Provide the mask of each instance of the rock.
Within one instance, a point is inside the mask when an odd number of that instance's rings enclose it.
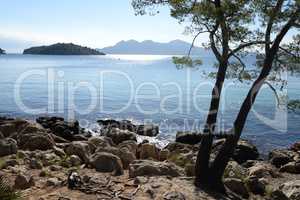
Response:
[[[48,153],[44,153],[36,157],[39,157],[44,167],[45,166],[49,166],[57,163],[61,161],[62,159],[54,153],[50,152],[52,153],[50,153],[46,152]]]
[[[300,180],[293,180],[295,181],[290,181],[285,183],[280,186],[280,188],[287,197],[291,200],[299,200],[300,198]]]
[[[139,135],[148,136],[153,137],[158,135],[159,133],[159,127],[154,125],[139,125],[138,124],[136,133]]]
[[[186,200],[185,196],[180,192],[172,191],[171,192],[167,192],[162,196],[164,196],[164,200]]]
[[[112,146],[114,146],[112,141],[111,138],[106,137],[102,136],[100,137],[92,137],[88,139],[88,143],[94,146],[95,149],[100,148],[104,148]]]
[[[299,163],[295,162],[290,162],[280,168],[280,172],[285,172],[295,174],[300,174],[300,163],[298,162]]]
[[[133,154],[127,147],[124,147],[120,148],[120,150],[119,157],[121,158],[123,166],[124,169],[128,169],[128,168],[131,162],[132,163],[135,159],[136,161],[136,157],[135,154]]]
[[[195,176],[195,164],[189,163],[187,164],[186,164],[184,169],[185,171],[186,176],[191,177]]]
[[[32,158],[29,162],[29,167],[32,169],[42,169],[43,167],[42,163],[36,159],[34,158]]]
[[[17,143],[14,139],[8,138],[4,139],[0,139],[0,157],[7,156],[7,155],[16,154],[18,149],[17,144]]]
[[[289,199],[282,191],[277,189],[277,190],[272,191],[270,195],[271,200],[289,200]]]
[[[247,187],[253,194],[257,194],[264,195],[265,193],[266,187],[264,183],[265,182],[260,181],[260,179],[254,176],[251,176],[247,178],[245,182],[246,182]]]
[[[279,168],[284,165],[292,161],[293,161],[293,157],[295,156],[294,152],[287,150],[272,150],[269,154],[269,159],[272,164],[278,168]]]
[[[107,137],[110,137],[115,144],[119,144],[123,142],[124,141],[130,140],[137,141],[136,134],[127,130],[122,130],[117,128],[113,128],[109,130],[106,134]]]
[[[15,159],[10,159],[5,161],[3,162],[5,163],[1,164],[0,169],[2,168],[3,169],[16,166],[17,165],[19,165],[19,162]]]
[[[167,160],[170,154],[170,151],[168,149],[164,149],[160,151],[159,154],[159,161],[163,161]]]
[[[163,162],[159,162],[147,160],[135,160],[134,162],[130,164],[129,171],[129,176],[132,178],[139,176],[169,176],[176,177],[181,175],[182,173],[182,169],[181,169],[174,164],[173,163]]]
[[[57,147],[53,147],[54,153],[58,156],[62,158],[64,158],[66,155],[64,151],[63,150],[63,149]]]
[[[184,144],[188,144],[192,145],[196,144],[200,143],[203,136],[201,133],[191,132],[177,132],[176,137],[176,142],[182,143]]]
[[[278,175],[272,165],[271,165],[267,163],[258,163],[248,169],[249,173],[249,176],[253,176],[259,178],[267,177],[271,177],[275,178],[279,176]]]
[[[123,167],[121,159],[117,156],[110,153],[102,152],[98,152],[91,156],[90,161],[91,166],[97,170],[95,171],[102,172],[113,172],[114,175],[122,175],[123,173]]]
[[[48,134],[41,134],[37,133],[39,134],[25,134],[20,136],[19,139],[18,143],[21,149],[32,151],[39,150],[43,150],[43,151],[51,149],[55,146],[55,143],[51,136]]]
[[[229,161],[227,166],[226,167],[224,174],[225,179],[226,178],[230,178],[243,179],[247,176],[247,172],[245,168],[240,165],[235,161]]]
[[[242,180],[234,178],[226,178],[224,181],[224,185],[230,190],[235,193],[243,197],[243,198],[247,198],[249,197],[249,193],[248,193],[247,189]]]
[[[32,176],[28,176],[21,174],[19,176],[18,174],[15,180],[14,187],[16,189],[24,190],[31,187],[35,185],[35,184],[34,180]]]
[[[168,149],[172,154],[173,152],[180,153],[188,153],[192,151],[198,152],[196,151],[198,151],[198,147],[195,148],[194,146],[186,144],[176,142],[172,142],[168,144],[164,149]]]
[[[65,150],[66,154],[70,156],[73,155],[77,155],[83,161],[87,164],[89,163],[89,157],[91,154],[90,145],[86,142],[82,142],[76,141],[71,143],[65,148]]]
[[[291,146],[290,150],[291,149],[293,151],[297,152],[300,151],[300,141],[295,143]]]
[[[48,168],[52,171],[61,171],[62,169],[62,167],[57,165],[52,165]]]
[[[60,181],[56,178],[49,178],[46,182],[46,186],[49,187],[56,187],[61,185],[61,181]]]
[[[258,150],[257,150],[256,146],[255,146],[249,142],[245,140],[239,140],[239,141],[235,150],[233,157],[233,159],[239,163],[240,164],[245,162],[248,160],[257,160],[259,156]]]
[[[150,158],[158,160],[159,150],[155,145],[156,144],[144,143],[146,144],[142,144],[141,147],[140,155],[140,159],[152,159]]]
[[[0,132],[3,138],[6,137],[8,137],[17,132],[16,126],[12,123],[4,123],[6,124],[1,124],[0,127]]]
[[[80,166],[82,164],[82,160],[80,159],[81,158],[76,155],[71,155],[69,159],[70,162],[72,166]]]
[[[119,150],[120,149],[125,147],[126,148],[135,155],[137,154],[137,152],[138,146],[136,142],[132,140],[126,140],[128,141],[124,141],[118,145]]]

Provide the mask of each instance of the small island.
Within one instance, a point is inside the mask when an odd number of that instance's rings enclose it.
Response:
[[[33,47],[24,50],[23,54],[28,54],[47,55],[105,55],[105,54],[94,49],[77,45],[70,43],[59,43],[48,46],[45,46]]]
[[[5,50],[4,50],[0,48],[0,54],[5,54]]]

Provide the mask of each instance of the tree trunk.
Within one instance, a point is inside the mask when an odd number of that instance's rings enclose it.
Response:
[[[233,154],[241,135],[245,125],[248,116],[259,92],[261,88],[268,76],[272,68],[273,62],[276,55],[278,51],[280,43],[292,25],[294,18],[292,18],[283,28],[274,41],[272,48],[268,50],[264,62],[262,70],[259,76],[252,85],[247,95],[247,96],[242,105],[236,119],[234,123],[233,134],[232,136],[228,137],[218,153],[210,169],[210,173],[212,174],[215,181],[219,183],[223,176],[226,167],[229,161]]]
[[[204,130],[204,135],[201,141],[200,146],[197,157],[195,172],[196,176],[195,183],[196,186],[207,186],[211,184],[210,169],[209,163],[210,159],[211,149],[213,141],[213,136],[215,129],[215,125],[217,121],[217,117],[218,113],[221,94],[228,64],[226,61],[220,64],[215,85],[212,91],[211,102],[207,119],[206,124]]]

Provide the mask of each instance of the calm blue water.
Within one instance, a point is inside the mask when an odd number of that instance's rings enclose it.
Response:
[[[2,55],[0,59],[0,115],[6,115],[33,118],[42,115],[59,115],[70,119],[74,118],[79,119],[83,126],[92,127],[97,119],[107,117],[125,119],[130,119],[140,122],[150,122],[160,124],[162,138],[173,138],[178,130],[200,129],[206,117],[213,82],[202,73],[216,70],[213,67],[214,59],[210,57],[201,58],[205,63],[197,69],[177,69],[168,56],[119,55],[109,56],[44,56],[22,55]],[[283,109],[278,109],[274,95],[266,86],[260,93],[254,107],[254,111],[250,115],[243,135],[261,145],[262,149],[288,145],[293,142],[300,139],[300,131],[299,114],[291,113]],[[219,127],[224,128],[230,127],[251,84],[228,80],[225,85],[219,120]],[[300,98],[299,78],[288,77],[288,96],[292,99]],[[254,63],[254,59],[249,58],[246,63],[250,66]]]

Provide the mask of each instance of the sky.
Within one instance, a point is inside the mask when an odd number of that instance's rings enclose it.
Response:
[[[155,16],[135,16],[133,8],[131,6],[131,0],[53,0],[49,1],[37,0],[1,0],[0,15],[0,47],[4,49],[8,52],[22,52],[24,48],[34,45],[50,44],[58,42],[70,42],[94,48],[100,48],[113,45],[122,40],[127,40],[134,39],[140,41],[151,39],[160,42],[166,42],[177,39],[181,39],[190,42],[192,38],[183,34],[184,30],[184,26],[179,24],[175,19],[171,18],[168,8],[161,8],[159,14]]]
[[[20,53],[26,48],[38,45],[47,45],[59,42],[72,42],[79,45],[88,46],[94,48],[102,48],[107,46],[111,46],[122,40],[128,40],[132,39],[140,41],[147,40],[153,40],[159,42],[168,42],[172,40],[179,39],[189,42],[193,41],[191,36],[184,35],[184,25],[178,23],[178,21],[170,16],[170,10],[166,7],[159,8],[160,13],[155,16],[135,16],[134,11],[131,5],[131,0],[33,0],[1,0],[0,13],[0,48],[4,49],[9,53]],[[196,44],[198,46],[207,40],[206,35],[201,35],[197,40]],[[285,40],[291,40],[290,36]]]

